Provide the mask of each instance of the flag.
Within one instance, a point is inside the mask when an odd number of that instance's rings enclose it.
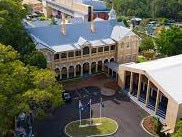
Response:
[[[87,110],[91,107],[91,103],[90,100],[87,104],[83,105],[79,99],[79,111],[83,111]]]
[[[83,105],[82,110],[83,112],[84,110],[84,112],[89,110],[91,106],[91,102],[90,100],[87,104]]]
[[[84,110],[84,106],[82,104],[80,100],[79,101],[79,111],[83,111]]]
[[[102,100],[102,97],[101,99],[101,105],[104,109],[105,106]]]

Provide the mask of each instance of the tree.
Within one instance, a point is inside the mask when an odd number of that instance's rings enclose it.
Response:
[[[147,51],[150,50],[154,50],[154,41],[152,37],[146,37],[142,39],[141,44],[141,45],[139,46],[140,50],[144,51],[143,50]]]
[[[182,28],[180,27],[170,27],[172,28],[165,30],[167,29],[163,29],[159,35],[159,38],[156,38],[155,41],[157,48],[158,51],[163,55],[168,56],[177,55],[182,53]]]
[[[33,42],[30,37],[25,30],[25,29],[22,23],[22,19],[24,18],[27,13],[27,10],[23,8],[22,9],[21,0],[1,0],[0,3],[0,42],[4,44],[5,45],[10,45],[16,50],[20,53],[21,57],[20,59],[25,63],[30,63],[30,65],[32,65],[40,67],[45,68],[45,58],[41,54],[36,51],[35,46]],[[27,59],[27,55],[28,57],[32,56],[33,57],[29,59],[32,60],[28,62]],[[42,63],[40,62],[41,60],[42,62]]]
[[[55,76],[55,72],[47,69],[40,69],[36,67],[32,66],[27,66],[19,60],[20,58],[20,54],[10,46],[7,46],[0,44],[0,88],[0,135],[2,137],[10,131],[14,129],[14,117],[18,115],[19,113],[24,112],[28,112],[33,109],[36,116],[46,115],[49,110],[54,108],[58,106],[62,103],[61,96],[63,90],[61,86],[56,83]]]
[[[47,64],[47,62],[43,54],[42,53],[42,52],[36,50],[34,51],[28,55],[25,62],[30,65],[33,66],[37,66],[39,68],[46,68]]]

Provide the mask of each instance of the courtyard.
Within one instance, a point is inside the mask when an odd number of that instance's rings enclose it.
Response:
[[[145,132],[140,125],[142,118],[148,115],[147,113],[130,100],[128,96],[121,92],[114,79],[110,77],[109,79],[105,74],[100,74],[94,76],[83,78],[85,79],[78,79],[71,81],[67,81],[63,82],[64,87],[66,91],[70,92],[73,99],[71,103],[67,103],[63,105],[52,113],[49,117],[43,120],[37,122],[35,126],[36,130],[35,131],[37,137],[66,137],[64,130],[65,125],[70,122],[79,119],[78,103],[80,99],[84,105],[86,103],[92,98],[92,117],[94,118],[99,117],[100,97],[102,97],[104,102],[104,106],[105,106],[102,110],[102,116],[114,119],[118,123],[119,127],[116,133],[109,137],[150,137],[150,135]],[[89,118],[89,111],[82,114],[82,118]]]

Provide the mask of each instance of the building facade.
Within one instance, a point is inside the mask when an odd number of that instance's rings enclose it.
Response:
[[[40,51],[42,51],[45,56],[47,60],[47,67],[56,71],[59,79],[65,79],[77,77],[80,77],[91,74],[104,71],[113,76],[117,78],[117,73],[118,69],[113,68],[116,66],[119,66],[119,64],[130,62],[136,62],[138,53],[138,47],[140,40],[140,38],[128,28],[124,27],[123,23],[116,22],[115,13],[114,9],[110,14],[110,20],[96,21],[89,22],[85,23],[71,24],[65,24],[64,18],[61,25],[46,26],[40,27],[33,27],[27,28],[28,33],[29,33]]]
[[[170,57],[147,62],[137,64],[133,63],[126,64],[124,65],[120,65],[118,83],[123,89],[123,91],[127,92],[131,99],[135,102],[150,114],[154,115],[160,118],[160,119],[166,126],[164,129],[168,132],[173,133],[175,128],[176,121],[182,119],[182,100],[181,83],[179,79],[182,75],[182,64],[181,62],[182,58],[182,55]]]
[[[100,18],[106,20],[109,18],[108,14],[110,10],[107,9],[106,4],[105,2],[98,0],[93,0],[95,1],[89,0],[52,0],[44,0],[42,1],[43,5],[43,12],[46,17],[50,16],[54,16],[58,18],[62,18],[63,14],[64,16],[68,16],[72,18],[83,18],[81,19],[85,22],[93,20],[91,19]],[[92,16],[93,14],[93,18]]]

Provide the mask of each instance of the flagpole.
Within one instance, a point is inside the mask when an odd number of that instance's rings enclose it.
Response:
[[[80,121],[80,127],[81,125],[81,109],[79,108]],[[79,104],[81,103],[79,99]],[[79,105],[79,106],[80,106],[81,105]]]
[[[102,103],[101,105],[102,101],[102,97],[100,100],[100,124],[101,122],[101,115]]]
[[[91,124],[91,98],[90,100],[90,126]]]

